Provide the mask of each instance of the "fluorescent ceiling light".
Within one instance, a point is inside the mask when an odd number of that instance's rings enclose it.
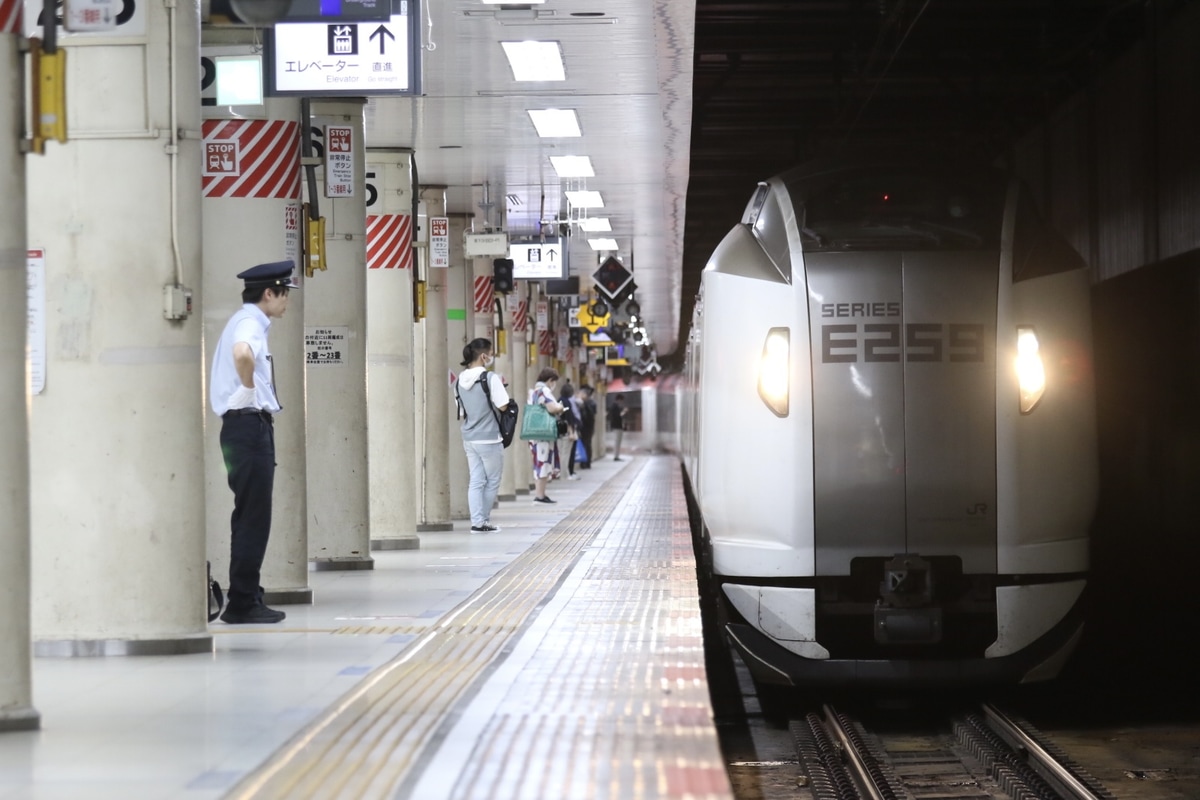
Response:
[[[263,105],[262,72],[262,60],[260,55],[245,55],[243,56],[215,56],[217,104],[222,106],[245,105]]]
[[[618,249],[617,241],[611,238],[593,238],[587,240],[593,250],[602,251],[614,251]]]
[[[587,190],[579,191],[568,191],[564,193],[570,205],[574,208],[601,208],[605,206],[599,191]]]
[[[592,218],[585,218],[578,220],[579,229],[585,232],[610,232],[612,229],[609,219],[605,217],[596,217]]]
[[[551,156],[550,159],[557,175],[561,178],[594,177],[595,173],[590,158],[586,156]]]
[[[570,109],[536,109],[527,111],[539,136],[544,138],[561,137],[581,137],[581,131],[575,111]]]
[[[557,41],[521,41],[519,42],[501,42],[513,72],[516,81],[565,81],[565,75],[560,46]]]

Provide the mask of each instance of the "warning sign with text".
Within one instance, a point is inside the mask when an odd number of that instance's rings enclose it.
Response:
[[[350,126],[331,126],[326,126],[326,152],[325,156],[326,176],[325,196],[332,198],[344,198],[354,196],[353,130]]]

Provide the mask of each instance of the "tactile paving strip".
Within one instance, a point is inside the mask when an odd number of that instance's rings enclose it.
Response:
[[[704,672],[695,576],[678,462],[668,457],[632,463],[468,600],[422,634],[396,659],[375,671],[234,788],[228,798],[392,798],[452,711],[487,678],[490,665],[511,649],[528,622],[559,589],[586,547],[594,546],[596,557],[570,605],[476,745],[479,754],[453,782],[453,797],[603,798],[731,797],[711,720]],[[634,566],[645,561],[646,574]]]

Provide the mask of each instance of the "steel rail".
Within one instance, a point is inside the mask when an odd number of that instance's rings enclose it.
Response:
[[[859,787],[863,789],[870,800],[889,800],[889,795],[885,794],[877,785],[871,775],[857,747],[853,744],[838,715],[832,707],[826,704],[823,708],[826,718],[826,724],[836,737],[849,761],[849,765]]]
[[[987,719],[997,730],[1013,741],[1039,765],[1049,773],[1048,777],[1057,783],[1059,787],[1069,792],[1074,800],[1104,800],[1101,796],[1096,794],[1064,767],[1035,740],[1027,734],[1015,723],[996,707],[985,703],[982,708]]]

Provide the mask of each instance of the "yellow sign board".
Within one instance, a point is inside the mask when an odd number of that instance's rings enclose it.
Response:
[[[577,311],[576,317],[579,325],[583,327],[592,333],[607,325],[610,318],[611,314],[606,314],[603,316],[595,316],[591,314],[589,305],[584,305],[573,311]]]

